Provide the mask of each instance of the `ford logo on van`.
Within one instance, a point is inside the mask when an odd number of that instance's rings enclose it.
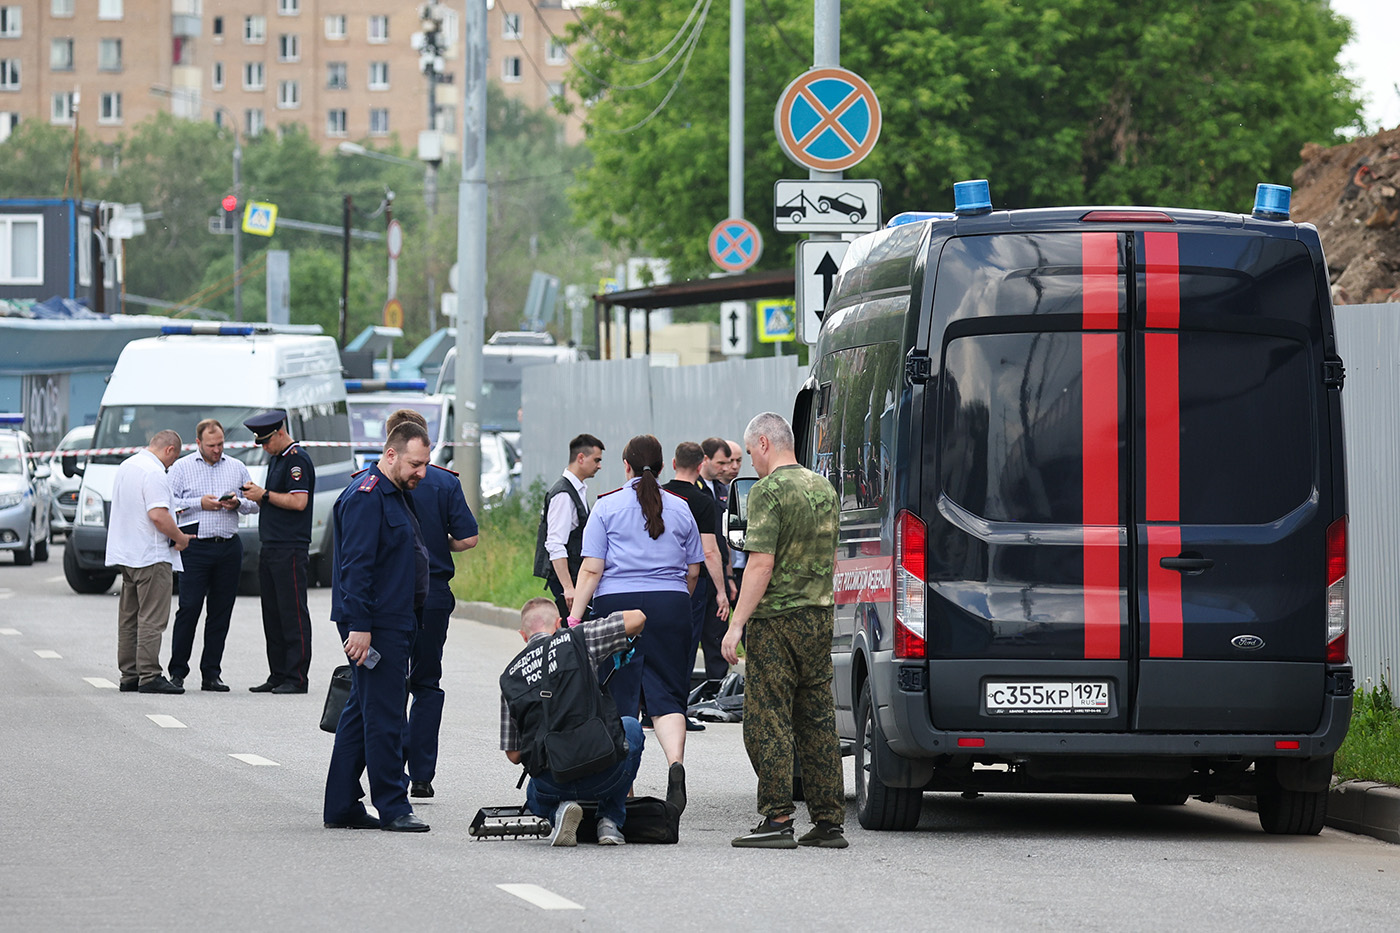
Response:
[[[1240,649],[1247,650],[1256,650],[1262,648],[1265,644],[1263,639],[1259,636],[1250,634],[1242,634],[1231,639],[1231,644]]]

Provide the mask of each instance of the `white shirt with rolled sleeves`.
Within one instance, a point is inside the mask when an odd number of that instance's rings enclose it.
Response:
[[[143,450],[128,458],[119,466],[114,478],[107,533],[105,562],[108,566],[140,568],[163,562],[171,563],[173,571],[183,570],[180,555],[166,535],[158,530],[148,514],[151,509],[162,508],[171,509],[173,501],[164,463],[149,450]]]
[[[200,501],[205,494],[217,499],[230,492],[237,495],[243,484],[252,481],[249,472],[242,462],[224,455],[212,465],[196,451],[177,460],[168,473],[168,479],[173,495],[173,509],[177,525],[183,528],[198,522],[197,538],[230,537],[238,533],[238,514],[256,514],[259,510],[259,504],[238,496],[238,510],[204,510]]]
[[[645,529],[645,520],[634,489],[640,479],[632,479],[617,491],[598,497],[584,531],[582,557],[603,559],[604,567],[595,595],[599,596],[622,592],[664,591],[687,592],[688,565],[704,563],[704,555],[695,521],[685,500],[662,489],[662,518],[665,529],[654,541]]]
[[[554,496],[550,501],[546,517],[546,527],[545,548],[549,561],[567,557],[567,541],[577,524],[577,511],[571,498],[563,494]],[[563,474],[571,483],[577,492],[581,501],[587,506],[587,485],[570,471],[566,469]]]

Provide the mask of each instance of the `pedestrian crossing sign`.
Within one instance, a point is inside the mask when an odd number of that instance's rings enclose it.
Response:
[[[242,229],[245,233],[269,237],[273,235],[275,228],[278,208],[275,203],[250,201],[246,202],[244,215],[242,223]]]
[[[796,340],[796,305],[794,299],[756,301],[758,324],[758,338],[760,342],[770,343]]]

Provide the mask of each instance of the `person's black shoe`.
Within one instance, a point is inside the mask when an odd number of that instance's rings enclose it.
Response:
[[[184,688],[173,683],[160,674],[150,681],[140,684],[137,689],[139,693],[156,694],[184,694]]]
[[[676,808],[678,815],[683,813],[687,805],[687,794],[685,780],[685,770],[682,762],[673,762],[669,767],[666,800]]]
[[[184,678],[177,676],[171,676],[168,681],[177,687],[184,688]]]
[[[212,678],[207,678],[202,681],[201,690],[212,692],[229,692],[230,688],[222,681],[220,677],[216,676]]]
[[[414,813],[410,812],[380,826],[380,830],[392,832],[405,832],[418,833],[430,831],[430,826],[417,817]]]
[[[119,692],[137,692],[139,687],[139,680],[135,679],[122,679],[119,684]]]
[[[290,681],[286,681],[270,689],[271,693],[280,695],[291,694],[306,694],[308,691],[308,687],[304,685],[298,685]]]
[[[778,822],[765,818],[755,829],[731,841],[731,846],[740,847],[785,849],[795,849],[799,845],[794,837],[793,821]]]
[[[799,846],[804,846],[830,848],[844,848],[848,847],[848,841],[844,835],[842,824],[821,820],[816,822],[812,830],[800,837],[797,841]]]
[[[687,716],[686,721],[686,730],[690,732],[706,731],[706,726],[697,719],[693,717]]]
[[[420,798],[431,798],[436,795],[430,781],[412,781],[410,787],[409,796]]]
[[[249,692],[258,693],[271,693],[278,686],[280,682],[275,682],[270,679],[263,683],[249,688]]]
[[[375,829],[382,828],[379,819],[362,812],[346,819],[335,821],[324,821],[324,827],[328,829]]]

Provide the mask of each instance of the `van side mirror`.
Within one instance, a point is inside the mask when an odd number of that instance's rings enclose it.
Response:
[[[83,467],[79,465],[77,454],[63,454],[61,461],[61,466],[64,476],[70,478],[76,476],[81,476],[85,472]]]
[[[758,482],[756,477],[740,477],[731,484],[729,495],[727,513],[726,536],[729,546],[733,549],[741,551],[745,549],[745,534],[747,527],[747,497],[753,486]]]

